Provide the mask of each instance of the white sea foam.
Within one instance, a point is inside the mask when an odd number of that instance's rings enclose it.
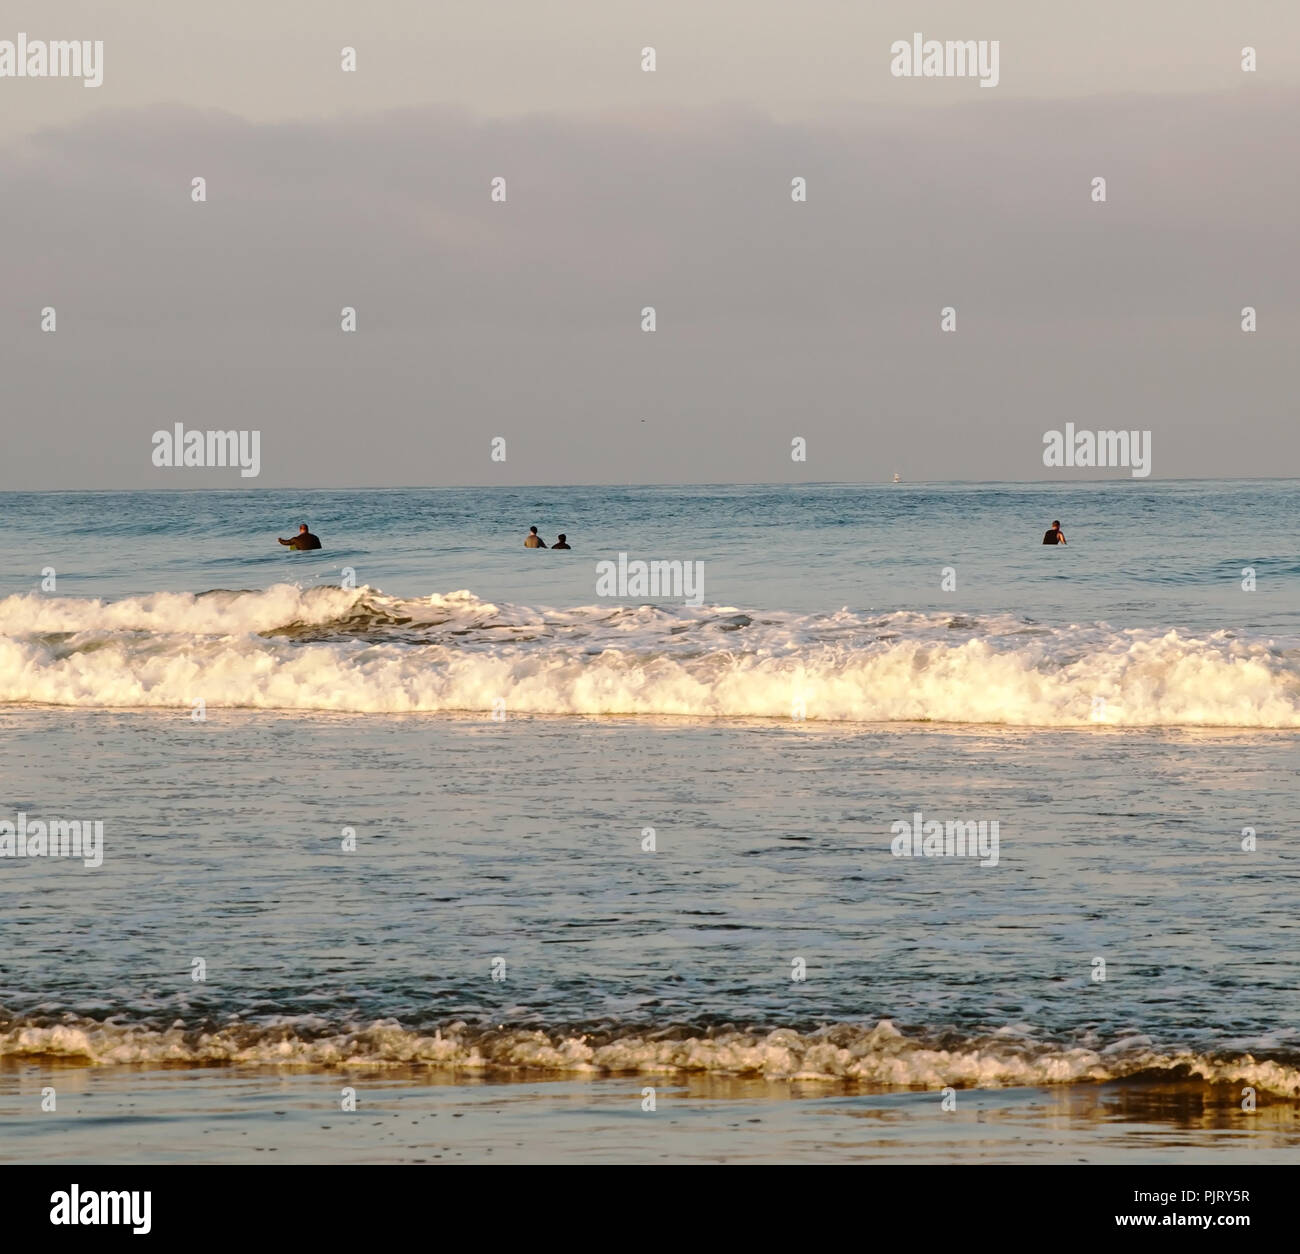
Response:
[[[1134,1076],[1252,1086],[1263,1092],[1300,1100],[1300,1069],[1279,1061],[1153,1049],[1145,1039],[1104,1049],[1070,1047],[992,1036],[944,1047],[902,1034],[887,1020],[872,1027],[841,1025],[805,1035],[786,1028],[760,1034],[733,1030],[697,1035],[683,1033],[567,1034],[535,1030],[473,1029],[460,1022],[433,1032],[412,1031],[388,1020],[346,1031],[310,1030],[318,1025],[241,1025],[208,1032],[106,1024],[82,1020],[50,1026],[14,1024],[0,1031],[0,1058],[57,1059],[97,1066],[162,1064],[288,1066],[312,1070],[370,1067],[422,1067],[483,1072],[626,1073],[669,1075],[696,1073],[761,1077],[770,1081],[851,1081],[874,1087],[1012,1087],[1104,1082]]]
[[[368,589],[278,587],[259,592],[163,593],[111,602],[25,594],[0,600],[0,702],[92,707],[186,707],[199,696],[211,707],[368,712],[489,712],[500,697],[512,714],[639,715],[790,719],[797,705],[811,721],[925,721],[1023,726],[1196,726],[1293,728],[1300,725],[1300,651],[1269,639],[1114,628],[1102,623],[1042,628],[1007,615],[970,618],[914,613],[805,615],[718,607],[540,609],[489,604],[466,591],[405,601]]]
[[[261,591],[216,590],[201,594],[161,592],[109,602],[100,599],[26,594],[0,599],[0,635],[7,636],[77,632],[148,632],[173,634],[224,635],[269,631],[293,622],[324,623],[346,615],[359,600],[358,591],[333,587],[305,589],[282,583]]]

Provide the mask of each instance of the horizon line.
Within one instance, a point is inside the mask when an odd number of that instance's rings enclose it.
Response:
[[[1076,487],[1135,483],[1148,487],[1159,484],[1268,482],[1273,483],[1300,482],[1300,475],[1285,476],[1197,476],[1135,479],[1118,477],[1071,480],[1016,480],[994,479],[970,480],[892,480],[743,481],[634,482],[597,481],[562,483],[558,482],[503,484],[498,483],[351,485],[306,486],[290,484],[264,487],[251,485],[172,487],[0,488],[0,495],[63,493],[128,492],[317,492],[347,492],[438,491],[496,489],[506,490],[600,488],[738,488],[875,487],[973,487],[994,485]]]

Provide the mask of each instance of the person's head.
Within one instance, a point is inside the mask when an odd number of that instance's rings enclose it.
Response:
[[[304,522],[300,524],[299,531],[301,533],[307,533],[309,529],[307,524]]]
[[[558,537],[558,542],[562,543],[566,542],[566,536],[564,533],[560,533]]]
[[[1052,529],[1059,530],[1061,526],[1060,520],[1054,520],[1052,525]]]
[[[538,530],[536,526],[530,526],[530,534],[535,535],[537,534]]]

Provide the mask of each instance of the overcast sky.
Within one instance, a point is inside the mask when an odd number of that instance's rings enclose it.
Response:
[[[1065,426],[1151,430],[1154,477],[1298,474],[1297,343],[1300,339],[1300,5],[1291,0],[1060,5],[743,0],[459,0],[94,2],[0,0],[0,39],[103,39],[104,83],[0,77],[0,488],[844,480],[1044,479],[1043,433]],[[174,425],[261,431],[262,476],[154,468],[151,433]],[[889,45],[918,31],[928,39],[998,39],[1000,81],[893,77]],[[340,71],[342,46],[357,48],[357,73]],[[790,461],[791,437],[808,439],[807,462]],[[357,308],[357,333],[340,331],[342,307]],[[1242,334],[1244,305],[1258,308],[1258,331]],[[1257,48],[1259,71],[1241,72],[1244,45]],[[508,441],[504,465],[488,459],[495,435]],[[956,307],[957,332],[939,330],[943,307]],[[793,177],[807,179],[807,203],[791,202]],[[207,179],[207,203],[190,200],[193,177]],[[641,332],[642,307],[656,307],[657,331]],[[495,176],[507,179],[506,204],[488,196]],[[1107,178],[1107,203],[1090,199],[1095,176]],[[41,332],[44,307],[57,309],[57,331]],[[641,71],[644,46],[656,48],[657,71]]]

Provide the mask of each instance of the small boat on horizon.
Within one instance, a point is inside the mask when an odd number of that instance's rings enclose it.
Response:
[[[900,474],[896,469],[893,473],[892,480],[893,483],[897,483],[901,482]]]

